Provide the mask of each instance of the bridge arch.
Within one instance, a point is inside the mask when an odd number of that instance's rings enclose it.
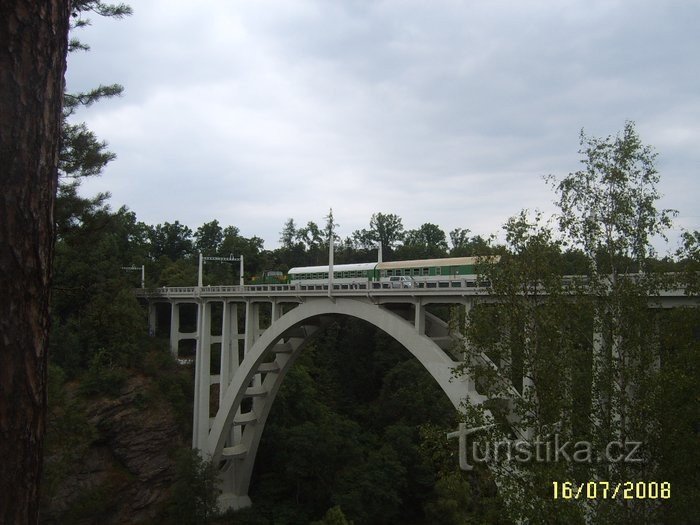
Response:
[[[354,298],[309,298],[271,324],[253,344],[238,367],[220,402],[219,409],[212,421],[208,435],[200,437],[198,446],[217,464],[222,467],[223,484],[222,505],[234,509],[250,505],[248,490],[258,446],[272,405],[286,374],[300,353],[334,316],[346,316],[364,320],[382,330],[405,347],[433,377],[456,409],[461,411],[464,400],[477,405],[487,399],[473,389],[473,381],[467,377],[454,377],[453,370],[460,362],[453,361],[432,338],[425,334],[417,314],[415,324],[387,308],[379,306],[366,299]],[[245,398],[252,398],[252,407],[244,413],[242,407]]]

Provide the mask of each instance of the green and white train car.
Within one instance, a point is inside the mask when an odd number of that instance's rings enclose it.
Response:
[[[360,286],[362,284],[366,287],[368,283],[375,280],[375,271],[377,263],[342,264],[334,265],[333,278],[335,284]],[[327,285],[329,281],[329,266],[313,266],[309,267],[301,267],[291,268],[288,272],[288,280],[289,284],[309,285],[309,286],[322,285]]]
[[[485,258],[473,257],[457,257],[453,258],[412,260],[375,263],[343,264],[333,266],[333,283],[343,288],[396,287],[404,288],[450,286],[452,282],[458,281],[466,286],[477,286],[477,264]],[[329,266],[294,267],[288,271],[288,284],[307,286],[327,285],[329,281]],[[498,257],[489,257],[489,262],[494,263],[498,262]]]

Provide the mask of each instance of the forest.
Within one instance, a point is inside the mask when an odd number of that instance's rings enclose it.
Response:
[[[265,249],[271,239],[243,236],[236,225],[223,225],[215,218],[193,229],[176,219],[151,226],[126,207],[112,210],[107,193],[85,198],[79,189],[83,178],[98,175],[115,156],[74,114],[79,108],[120,93],[119,85],[66,96],[55,219],[56,237],[52,287],[48,417],[42,490],[43,523],[173,523],[324,524],[693,523],[700,494],[698,393],[700,378],[700,316],[696,308],[649,309],[647,300],[660,290],[675,289],[696,298],[700,287],[700,232],[683,232],[679,246],[660,254],[655,249],[672,226],[673,210],[657,210],[659,176],[652,147],[644,145],[630,121],[619,134],[601,138],[581,135],[582,170],[549,181],[558,209],[556,217],[516,210],[492,236],[473,235],[468,224],[447,233],[434,223],[406,230],[401,217],[388,211],[373,213],[366,227],[341,240],[333,214],[303,224],[280,217],[279,248]],[[177,363],[170,354],[165,330],[149,336],[144,305],[135,298],[140,276],[123,268],[144,266],[146,288],[196,285],[198,256],[245,256],[245,282],[254,284],[265,271],[328,263],[329,242],[335,243],[335,263],[375,261],[379,243],[385,260],[500,255],[500,264],[483,270],[500,302],[480,305],[456,323],[463,336],[464,373],[478,378],[478,388],[497,400],[516,389],[519,424],[547,442],[556,437],[593,443],[596,450],[612,440],[642,441],[640,464],[576,463],[479,464],[471,471],[460,470],[458,443],[446,437],[462,422],[491,429],[470,441],[480,445],[512,438],[512,429],[501,424],[502,406],[467,407],[459,415],[425,369],[402,347],[380,331],[355,319],[337,319],[300,357],[285,380],[266,424],[251,487],[252,508],[222,515],[216,508],[216,470],[190,449],[193,390],[193,365]],[[554,499],[551,483],[589,481],[670,483],[671,497]],[[238,265],[207,264],[203,284],[237,284]],[[129,7],[75,1],[76,29],[87,10],[115,18],[129,14]],[[467,357],[478,353],[499,364],[510,384]],[[562,276],[581,276],[565,288]]]

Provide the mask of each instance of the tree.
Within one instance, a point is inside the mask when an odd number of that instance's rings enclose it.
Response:
[[[449,233],[452,248],[449,255],[456,257],[465,256],[482,256],[491,254],[494,250],[490,243],[494,239],[485,239],[479,235],[469,238],[470,229],[456,228]]]
[[[181,224],[177,220],[172,224],[167,222],[151,227],[149,235],[152,247],[152,258],[156,259],[164,255],[172,261],[189,256],[193,253],[192,231],[188,226]]]
[[[589,258],[594,271],[601,274],[609,274],[614,282],[619,274],[645,270],[647,259],[655,253],[650,241],[655,234],[665,238],[664,233],[670,226],[676,210],[657,210],[656,203],[660,197],[656,187],[659,177],[655,164],[656,156],[651,147],[643,145],[632,122],[627,122],[621,135],[600,139],[587,136],[581,131],[581,141],[584,169],[570,174],[559,182],[553,177],[548,178],[559,194],[560,229],[572,244],[582,249]]]
[[[409,259],[432,258],[444,257],[447,250],[447,245],[444,231],[439,226],[429,223],[425,223],[419,229],[406,231],[403,246],[398,250],[397,255],[400,259]]]
[[[200,525],[210,523],[218,515],[217,500],[217,472],[211,462],[202,458],[197,450],[186,449],[180,451],[176,459],[176,480],[173,487],[168,513],[169,522],[174,523],[192,525]]]
[[[289,218],[285,223],[283,230],[280,233],[280,237],[279,241],[283,248],[292,248],[294,244],[294,241],[297,235],[297,231],[295,223],[293,218]]]
[[[501,491],[513,518],[526,516],[534,522],[581,521],[586,515],[601,523],[660,522],[661,507],[645,499],[623,504],[609,500],[592,500],[564,508],[549,498],[543,499],[533,489],[562,478],[577,480],[604,479],[612,483],[633,480],[664,479],[675,448],[692,452],[692,417],[680,409],[675,413],[686,429],[673,437],[683,434],[689,445],[669,447],[664,443],[663,425],[669,408],[661,409],[660,400],[683,399],[695,387],[690,374],[673,373],[685,390],[679,395],[670,395],[669,368],[690,362],[692,345],[674,340],[684,357],[670,356],[664,365],[663,342],[669,329],[663,315],[649,308],[649,298],[664,282],[665,276],[658,273],[659,265],[652,264],[651,236],[664,234],[674,212],[656,209],[658,177],[653,150],[642,144],[632,124],[627,122],[621,135],[599,139],[581,135],[583,169],[558,181],[550,179],[558,195],[560,238],[538,216],[533,223],[524,212],[505,225],[507,246],[499,263],[485,270],[499,303],[471,308],[465,365],[479,380],[481,390],[491,399],[510,398],[511,419],[527,434],[551,441],[554,434],[562,441],[590,443],[593,457],[588,462],[527,464],[514,471],[513,466],[494,464],[494,471],[501,474]],[[645,443],[638,455],[643,464],[605,461],[609,443],[630,443],[635,441]],[[472,427],[489,422],[486,411],[469,407]],[[584,277],[563,282],[562,275],[572,266],[584,270]],[[496,426],[486,433],[492,444],[505,436]],[[683,256],[692,261],[693,240],[687,236]],[[477,366],[480,355],[501,367],[498,375],[493,366]],[[496,403],[488,406],[497,422],[504,422]],[[680,516],[688,507],[676,501],[674,512]],[[692,501],[692,491],[686,491],[684,502]],[[687,477],[681,485],[693,484]]]
[[[195,242],[194,247],[195,251],[200,252],[206,256],[212,256],[218,253],[224,238],[223,230],[219,224],[218,220],[214,220],[204,224],[198,228],[194,234]]]
[[[399,242],[403,240],[404,234],[404,229],[401,218],[394,214],[374,213],[370,219],[369,230],[364,229],[353,232],[353,238],[358,245],[362,248],[369,249],[374,248],[379,243],[381,243],[384,256],[390,255]]]
[[[24,0],[8,0],[0,5],[0,155],[2,190],[0,200],[0,309],[0,391],[0,456],[4,459],[0,474],[0,521],[7,523],[37,522],[39,503],[38,495],[46,412],[47,354],[51,268],[53,253],[53,212],[56,192],[58,155],[70,12],[70,1],[52,0],[38,3]]]
[[[685,289],[688,295],[700,293],[700,231],[696,230],[692,232],[685,231],[682,236],[681,247],[677,250],[676,254],[680,261],[682,270],[681,279],[681,283]]]
[[[649,296],[661,287],[668,278],[650,261],[655,252],[650,240],[655,236],[663,237],[676,211],[657,208],[659,175],[655,163],[657,155],[651,147],[643,145],[632,122],[627,122],[620,134],[602,139],[588,137],[582,131],[581,141],[584,169],[553,183],[559,195],[558,205],[561,211],[559,225],[564,237],[573,247],[581,250],[588,260],[590,277],[589,289],[597,298],[593,312],[592,374],[590,418],[592,441],[601,444],[612,441],[639,440],[655,442],[661,432],[659,414],[654,413],[655,398],[663,393],[656,381],[660,371],[659,316],[648,309]],[[594,474],[609,479],[629,479],[640,471],[623,464],[602,466]],[[645,510],[644,501],[626,509],[625,518],[631,521],[640,517]],[[597,501],[597,508],[618,517],[624,511]],[[658,461],[646,450],[648,464],[645,477],[658,468]]]
[[[332,208],[330,208],[328,216],[324,217],[326,220],[326,224],[323,231],[324,237],[327,241],[326,242],[326,246],[332,236],[333,242],[340,241],[340,238],[335,232],[339,226],[339,224],[335,222],[333,214]]]
[[[58,168],[59,180],[59,189],[57,199],[57,214],[58,236],[62,234],[65,228],[75,226],[80,220],[80,215],[86,210],[104,205],[110,194],[102,193],[92,198],[79,197],[77,190],[83,178],[99,175],[107,164],[116,158],[115,154],[107,149],[107,142],[99,140],[95,134],[83,123],[71,123],[71,119],[80,107],[87,107],[102,99],[121,95],[123,88],[120,84],[100,85],[96,88],[82,93],[64,93]],[[84,13],[91,12],[108,17],[120,18],[131,14],[131,8],[124,4],[104,4],[99,0],[74,0],[71,5],[71,31],[90,25],[90,20],[82,17]],[[90,50],[89,46],[72,36],[68,46],[69,52]]]

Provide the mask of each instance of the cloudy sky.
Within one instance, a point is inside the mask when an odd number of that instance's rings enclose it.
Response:
[[[84,184],[84,194],[111,191],[113,209],[125,204],[149,224],[179,221],[193,228],[212,220],[239,227],[244,236],[261,236],[274,249],[285,221],[291,216],[300,226],[311,220],[321,224],[331,206],[343,237],[367,225],[372,212],[397,213],[408,230],[430,221],[447,231],[459,226],[484,235],[497,232],[506,219],[524,208],[552,211],[554,195],[541,177],[548,174],[563,176],[580,168],[579,133],[603,137],[621,131],[627,119],[634,121],[643,141],[657,149],[663,207],[679,209],[675,228],[700,229],[700,31],[700,3],[681,0],[463,0],[399,1],[333,0],[131,0],[134,15],[118,21],[92,16],[92,26],[76,35],[93,49],[69,57],[68,90],[79,91],[101,84],[120,83],[126,88],[122,97],[100,103],[77,114],[118,154],[100,178]]]

